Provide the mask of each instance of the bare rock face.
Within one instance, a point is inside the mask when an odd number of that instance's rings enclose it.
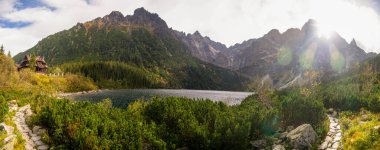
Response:
[[[117,11],[114,11],[112,12],[108,15],[104,17],[103,18],[104,21],[107,22],[123,22],[124,20],[124,16],[121,12]]]
[[[125,18],[128,23],[133,24],[137,24],[151,27],[157,30],[163,30],[168,28],[168,27],[165,21],[160,18],[158,14],[149,12],[143,8],[139,8],[135,10],[133,15],[127,15]]]
[[[323,74],[323,78],[328,79],[329,76],[333,76],[346,71],[357,63],[374,56],[373,54],[368,54],[358,46],[354,39],[350,44],[336,32],[331,33],[329,40],[318,35],[318,23],[314,20],[308,20],[301,29],[293,28],[281,33],[276,28],[270,31],[262,37],[256,39],[252,39],[220,51],[215,57],[201,57],[201,59],[219,66],[233,70],[236,70],[249,77],[254,81],[268,75],[273,79],[275,88],[280,88],[286,85],[296,85],[301,84],[309,78],[302,76],[305,70],[310,70],[317,71]],[[196,57],[200,58],[197,54]]]
[[[229,59],[225,58],[224,59],[225,55],[221,55],[221,52],[227,49],[225,45],[218,42],[213,42],[210,38],[206,36],[202,36],[197,30],[195,33],[191,34],[186,34],[182,32],[175,32],[177,38],[181,40],[185,45],[189,47],[190,50],[192,55],[203,61],[215,64],[219,66],[224,67],[224,63]],[[222,58],[221,64],[216,63],[216,59],[218,58]]]
[[[275,145],[273,148],[273,150],[286,150],[284,146],[282,145]]]
[[[307,148],[311,148],[313,143],[315,142],[317,137],[316,133],[310,124],[304,124],[297,127],[297,128],[293,130],[288,133],[287,138],[289,139],[290,143],[293,147],[294,148],[303,149]]]

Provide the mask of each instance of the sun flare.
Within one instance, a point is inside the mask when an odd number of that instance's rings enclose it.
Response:
[[[374,31],[380,30],[380,26],[375,26],[380,23],[379,17],[374,10],[368,7],[363,6],[357,3],[353,3],[349,1],[343,0],[320,0],[316,1],[311,1],[309,4],[309,12],[304,15],[310,17],[317,21],[318,35],[319,37],[323,37],[328,39],[331,37],[331,33],[335,31],[343,37],[349,42],[354,38],[364,45],[365,45],[364,49],[368,48],[370,51],[377,47],[378,43],[377,39],[380,39],[380,34]]]
[[[317,27],[318,35],[319,38],[324,38],[329,39],[331,35],[334,30],[334,29],[327,24],[325,24],[317,23]]]

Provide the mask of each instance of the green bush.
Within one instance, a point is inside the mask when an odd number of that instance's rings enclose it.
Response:
[[[250,147],[250,141],[259,138],[270,131],[272,131],[268,134],[272,134],[277,123],[274,118],[276,111],[266,108],[262,104],[254,95],[244,100],[242,104],[238,106],[227,106],[221,102],[215,103],[209,100],[199,100],[195,101],[190,99],[173,97],[169,98],[155,98],[146,106],[145,113],[148,120],[154,122],[160,130],[159,134],[168,144],[171,148],[180,147],[187,147],[191,149],[246,149]]]
[[[313,96],[305,96],[300,93],[300,89],[292,89],[294,90],[283,91],[279,93],[281,101],[280,104],[280,112],[282,120],[285,126],[290,126],[288,125],[297,126],[307,123],[313,125],[313,127],[315,127],[320,124],[324,121],[326,116],[325,115],[324,107],[322,101]]]
[[[380,112],[380,93],[373,93],[368,99],[367,101],[368,109],[371,111],[376,112]]]
[[[149,101],[144,101],[140,100],[130,104],[127,110],[112,108],[112,104],[109,99],[97,104],[93,104],[88,102],[72,102],[68,100],[61,100],[38,95],[32,103],[32,107],[35,111],[37,115],[32,119],[35,123],[42,125],[48,128],[49,140],[51,145],[62,148],[95,149],[174,149],[185,147],[192,149],[246,149],[250,147],[250,141],[260,138],[269,131],[272,134],[277,123],[277,112],[265,107],[254,96],[248,97],[240,106],[228,106],[220,102],[216,103],[209,100],[193,100],[185,98],[172,97],[164,98],[153,98]]]
[[[327,108],[333,108],[338,109],[344,111],[348,110],[352,111],[356,111],[360,110],[361,107],[365,107],[367,106],[366,101],[367,103],[366,97],[368,97],[368,95],[363,95],[361,91],[360,90],[360,85],[355,79],[351,78],[342,78],[342,79],[329,83],[323,84],[320,91],[319,91],[315,94],[322,99],[323,99],[324,106]]]
[[[109,101],[95,105],[88,102],[79,102],[73,103],[68,100],[63,100],[51,99],[44,97],[37,98],[37,102],[33,104],[33,108],[41,107],[40,112],[36,115],[38,123],[48,128],[49,135],[53,146],[70,149],[76,148],[77,149],[165,149],[165,144],[163,141],[156,137],[154,126],[146,124],[142,121],[131,118],[125,110],[110,108]]]
[[[65,78],[67,83],[66,84],[64,91],[65,92],[72,92],[83,91],[87,91],[96,90],[97,88],[97,87],[90,78],[89,78],[82,76],[72,74],[68,74],[63,77]]]
[[[1,95],[0,96],[0,122],[3,122],[4,120],[5,115],[8,113],[9,107],[8,109],[8,104],[5,98]]]

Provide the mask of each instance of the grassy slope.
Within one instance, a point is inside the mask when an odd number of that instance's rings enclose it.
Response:
[[[343,148],[348,150],[355,149],[359,149],[374,150],[379,149],[380,145],[380,113],[372,113],[363,109],[361,112],[345,112],[341,114],[341,121],[343,133],[342,137],[343,143]]]

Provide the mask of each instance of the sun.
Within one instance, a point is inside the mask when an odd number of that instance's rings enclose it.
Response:
[[[317,25],[317,36],[320,38],[331,39],[334,34],[336,33],[346,40],[349,41],[354,38],[361,43],[364,49],[371,51],[376,51],[380,46],[378,39],[380,39],[380,21],[379,16],[374,9],[368,6],[363,2],[354,2],[347,0],[315,0],[309,1],[307,9],[301,14],[306,19],[312,19],[316,21]]]
[[[324,23],[317,23],[317,29],[318,37],[320,38],[324,38],[329,39],[331,35],[334,30],[332,26],[331,28],[331,25]]]

